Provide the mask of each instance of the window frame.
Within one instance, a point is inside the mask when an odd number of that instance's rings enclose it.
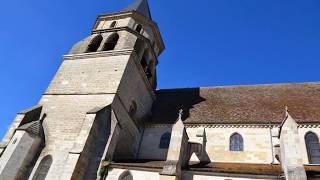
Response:
[[[308,135],[314,135],[314,138],[318,141],[316,142],[319,149],[320,149],[320,140],[318,135],[316,135],[318,134],[312,131],[308,131],[305,135],[304,138],[306,150],[308,158],[308,163],[311,164],[320,164],[320,160],[319,162],[313,162],[313,155],[311,151],[313,150],[311,149],[310,148],[310,140],[306,139],[308,138]],[[316,155],[320,156],[320,151],[319,154]]]
[[[229,151],[234,152],[243,152],[244,150],[244,141],[243,137],[240,133],[236,132],[232,134],[231,134],[229,138]]]
[[[171,134],[170,132],[166,132],[163,134],[162,135],[160,139],[159,146],[158,145],[159,149],[168,149],[170,145],[171,138]]]

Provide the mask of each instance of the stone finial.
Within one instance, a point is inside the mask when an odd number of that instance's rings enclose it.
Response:
[[[286,118],[289,114],[288,106],[285,106],[285,110]]]
[[[183,110],[184,109],[180,109],[178,115],[179,115],[178,118],[180,120],[182,120]]]

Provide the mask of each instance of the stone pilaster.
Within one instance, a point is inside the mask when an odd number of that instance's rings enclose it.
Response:
[[[286,117],[282,124],[280,128],[279,139],[280,137],[280,156],[281,164],[285,174],[287,180],[307,180],[306,173],[304,169],[303,162],[301,147],[303,147],[303,143],[300,141],[298,133],[298,125],[295,121],[290,115],[291,114],[287,113]]]
[[[61,179],[75,179],[79,180],[84,179],[95,179],[98,177],[96,176],[99,166],[99,161],[103,155],[103,151],[109,137],[110,131],[111,105],[103,107],[99,107],[87,112],[86,116],[76,140],[71,151],[69,153],[67,161],[65,165],[63,174]]]

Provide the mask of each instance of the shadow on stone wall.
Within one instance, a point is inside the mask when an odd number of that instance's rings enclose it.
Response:
[[[186,88],[184,89],[161,90],[160,90],[156,92],[157,99],[152,109],[153,116],[152,117],[152,121],[156,123],[166,123],[171,124],[175,123],[178,118],[178,114],[180,109],[184,110],[183,111],[182,120],[185,121],[190,115],[190,110],[194,108],[194,105],[198,104],[206,100],[206,99],[200,96],[200,88]]]

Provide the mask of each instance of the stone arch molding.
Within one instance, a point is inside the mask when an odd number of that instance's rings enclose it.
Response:
[[[121,174],[118,179],[119,180],[133,180],[133,177],[130,171],[128,170],[127,170],[122,173]]]

